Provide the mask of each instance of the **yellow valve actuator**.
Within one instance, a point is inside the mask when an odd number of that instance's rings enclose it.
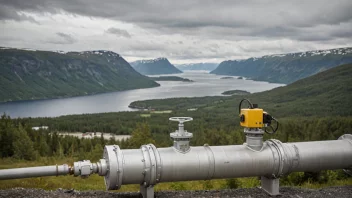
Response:
[[[253,109],[241,109],[240,116],[240,124],[242,127],[251,128],[260,128],[264,127],[263,118],[263,109],[255,108]]]

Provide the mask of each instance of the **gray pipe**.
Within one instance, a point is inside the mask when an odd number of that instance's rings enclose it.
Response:
[[[44,166],[25,168],[5,169],[0,170],[0,180],[12,179],[27,178],[33,177],[52,176],[66,175],[70,173],[69,166],[66,164],[62,165],[46,166]]]
[[[105,146],[102,159],[95,163],[88,161],[83,161],[75,162],[73,168],[66,165],[0,170],[0,179],[11,179],[44,176],[50,176],[72,174],[86,177],[93,173],[97,173],[105,178],[105,183],[108,190],[118,189],[124,184],[141,184],[141,192],[144,197],[153,197],[153,186],[160,182],[184,181],[259,176],[261,176],[262,186],[265,191],[272,195],[279,195],[279,183],[278,178],[283,175],[298,171],[315,171],[337,169],[345,169],[347,170],[352,168],[352,135],[347,134],[340,137],[339,140],[306,142],[283,143],[278,140],[272,139],[267,141],[262,144],[261,148],[256,144],[252,144],[252,139],[241,145],[217,146],[208,146],[188,147],[188,144],[183,144],[184,139],[178,137],[178,141],[174,147],[162,148],[157,149],[153,144],[144,145],[139,149],[121,149],[116,145],[109,145]]]
[[[146,182],[146,185],[153,185],[159,182],[165,182],[214,179],[243,177],[260,176],[272,176],[276,177],[293,172],[302,171],[316,171],[348,168],[352,166],[352,143],[347,140],[321,141],[312,142],[282,143],[277,140],[270,140],[265,143],[261,151],[255,151],[251,150],[245,145],[215,146],[209,146],[193,147],[186,153],[179,152],[172,147],[166,148],[153,149],[154,145],[146,145],[141,147],[141,149],[131,149],[121,150],[123,161],[123,166],[117,169],[123,169],[123,175],[121,184],[138,184]],[[142,150],[152,150],[154,159],[150,159],[151,155],[144,155]],[[155,156],[159,156],[160,160],[159,163]],[[160,169],[158,176],[156,170]],[[150,178],[156,178],[151,181]],[[152,173],[156,175],[149,175]]]

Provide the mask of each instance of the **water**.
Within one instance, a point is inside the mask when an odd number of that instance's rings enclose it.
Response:
[[[222,92],[236,89],[249,91],[251,93],[269,90],[279,86],[285,86],[282,84],[276,84],[265,82],[237,79],[219,79],[224,76],[210,74],[205,71],[186,71],[185,73],[174,75],[193,80],[194,82],[164,81],[159,81],[160,87],[124,91],[107,93],[88,96],[84,96],[60,99],[53,99],[29,101],[11,102],[0,104],[0,113],[4,112],[12,117],[54,117],[62,115],[94,113],[110,112],[129,111],[135,111],[127,106],[132,102],[139,100],[156,99],[182,97],[220,96]]]

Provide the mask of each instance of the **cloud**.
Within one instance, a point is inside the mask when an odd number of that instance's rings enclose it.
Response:
[[[106,33],[108,33],[113,34],[120,37],[131,38],[131,35],[125,30],[117,28],[112,27],[108,29],[107,28]]]
[[[275,29],[275,27],[288,26],[292,29],[303,27],[310,27],[323,24],[332,25],[350,21],[352,18],[352,3],[348,0],[333,1],[329,0],[313,1],[303,0],[291,1],[287,0],[277,1],[270,0],[260,1],[249,0],[245,1],[233,1],[227,0],[219,2],[197,0],[193,1],[183,0],[176,1],[172,0],[159,1],[153,0],[140,1],[136,0],[123,1],[107,0],[103,3],[93,0],[79,1],[81,0],[53,0],[49,3],[45,0],[13,0],[9,1],[3,0],[5,5],[14,9],[40,13],[47,12],[56,13],[61,10],[69,13],[97,17],[108,18],[137,24],[142,27],[154,29],[159,28],[164,31],[169,30],[181,32],[185,29],[193,29],[205,27],[216,27],[247,28],[261,34],[260,29]]]
[[[148,58],[162,56],[177,60],[204,60],[208,58],[233,59],[269,54],[337,47],[352,45],[352,5],[351,0],[341,0],[337,1],[325,0],[282,0],[278,1],[272,0],[224,0],[220,1],[210,0],[147,0],[143,1],[135,0],[104,0],[104,3],[94,0],[25,0],[0,0],[0,21],[14,21],[19,23],[7,27],[14,29],[7,30],[3,35],[20,32],[31,32],[23,36],[29,44],[33,34],[37,34],[34,27],[21,25],[21,21],[38,21],[42,26],[40,34],[45,34],[44,38],[50,38],[47,45],[40,47],[53,49],[57,46],[48,44],[63,44],[69,49],[73,48],[86,50],[108,48],[128,57],[144,57]],[[70,32],[74,33],[75,37],[66,33],[65,24],[70,25]],[[84,24],[85,29],[78,27]],[[117,36],[116,40],[111,36]]]
[[[57,32],[56,35],[58,35],[54,38],[47,41],[48,43],[57,44],[72,44],[77,42],[77,41],[72,35],[60,32]]]
[[[15,9],[14,8],[2,5],[0,5],[0,20],[6,20],[23,21],[28,21],[34,23],[39,24],[34,18],[26,15],[22,13],[20,13]]]

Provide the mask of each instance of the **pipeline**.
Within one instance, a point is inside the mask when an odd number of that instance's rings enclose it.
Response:
[[[0,170],[0,180],[33,177],[65,175],[70,174],[76,176],[87,177],[94,173],[104,177],[107,190],[115,190],[126,184],[140,184],[140,190],[144,198],[154,197],[154,191],[153,186],[161,182],[167,182],[232,178],[257,176],[261,177],[261,188],[271,195],[279,195],[279,178],[292,172],[305,171],[314,171],[344,169],[347,173],[351,173],[352,165],[352,134],[342,135],[338,140],[284,143],[274,138],[263,142],[263,129],[245,129],[246,141],[243,145],[211,146],[207,145],[194,147],[189,145],[189,141],[193,134],[184,130],[184,123],[193,119],[186,117],[176,117],[169,120],[179,121],[179,130],[169,134],[174,141],[173,147],[163,148],[157,148],[152,144],[143,145],[138,149],[122,149],[117,145],[105,145],[103,153],[103,158],[94,164],[87,160],[75,162],[73,166],[64,165]]]
[[[33,167],[27,168],[23,168],[9,169],[0,170],[0,180],[14,179],[25,178],[35,177],[52,176],[67,175],[73,170],[66,164],[63,165],[45,166]]]

